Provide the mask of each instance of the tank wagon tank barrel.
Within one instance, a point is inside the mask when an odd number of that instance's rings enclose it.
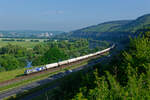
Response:
[[[54,68],[60,66],[69,64],[75,62],[85,59],[98,55],[99,55],[108,51],[109,51],[115,47],[115,44],[112,45],[112,46],[106,49],[93,53],[83,56],[82,56],[75,58],[70,59],[58,62],[59,63],[54,63],[48,64],[44,66],[33,68],[32,69],[28,69],[23,73],[26,75],[37,72],[42,71],[48,69]]]

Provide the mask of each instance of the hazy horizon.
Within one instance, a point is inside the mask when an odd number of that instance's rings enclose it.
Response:
[[[69,31],[78,29],[92,25],[93,25],[109,21],[120,20],[129,20],[134,19],[150,12],[150,1],[146,0],[139,1],[135,0],[124,0],[126,1],[120,0],[112,0],[108,1],[104,0],[73,0],[75,1],[69,0],[64,0],[60,1],[56,0],[11,0],[13,1],[7,0],[0,0],[0,7],[1,5],[0,14],[0,30],[26,30],[57,31]]]

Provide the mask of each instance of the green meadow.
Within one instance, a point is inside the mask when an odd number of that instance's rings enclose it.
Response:
[[[26,41],[2,41],[2,39],[11,39],[9,38],[0,38],[0,47],[1,47],[5,46],[9,44],[22,46],[28,48],[33,48],[35,45],[43,43],[42,44],[45,42],[43,41],[48,39],[21,39],[24,40]],[[40,42],[31,42],[31,40],[37,40]],[[19,39],[18,39],[12,38],[15,40],[21,40]]]

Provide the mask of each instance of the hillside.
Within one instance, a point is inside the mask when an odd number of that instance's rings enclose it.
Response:
[[[124,25],[123,25],[117,30],[115,31],[131,31],[135,32],[135,31],[144,27],[146,27],[150,26],[150,14],[145,14],[147,15],[144,15],[140,17],[137,18],[137,19],[130,22]]]
[[[118,29],[119,27],[128,23],[132,21],[128,20],[123,20],[121,21],[115,21],[107,22],[100,24],[96,25],[81,29],[82,32],[109,32],[115,30],[113,29]]]
[[[88,38],[92,38],[102,40],[107,40],[114,41],[114,40],[126,37],[128,37],[128,35],[132,35],[131,33],[135,32],[135,31],[144,27],[150,26],[150,14],[146,14],[148,15],[144,15],[134,20],[127,20],[115,21],[107,22],[100,24],[91,26],[81,29],[73,31],[68,34],[67,35],[71,37]]]

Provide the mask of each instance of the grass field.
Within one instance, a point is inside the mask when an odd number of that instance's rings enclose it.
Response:
[[[9,44],[22,46],[28,48],[32,48],[36,45],[42,43],[40,42],[18,42],[14,41],[10,42],[6,41],[0,41],[0,47],[1,47],[5,46]]]
[[[13,79],[20,75],[24,74],[25,68],[21,68],[23,69],[11,70],[13,71],[0,72],[0,82],[3,82],[7,80]]]
[[[1,47],[5,46],[9,44],[22,46],[28,48],[32,48],[36,45],[38,44],[45,43],[43,41],[48,39],[22,39],[26,41],[2,41],[2,39],[11,39],[9,38],[0,38],[0,47]],[[32,42],[29,40],[39,40],[39,42]],[[15,40],[19,40],[17,39],[13,38]]]

